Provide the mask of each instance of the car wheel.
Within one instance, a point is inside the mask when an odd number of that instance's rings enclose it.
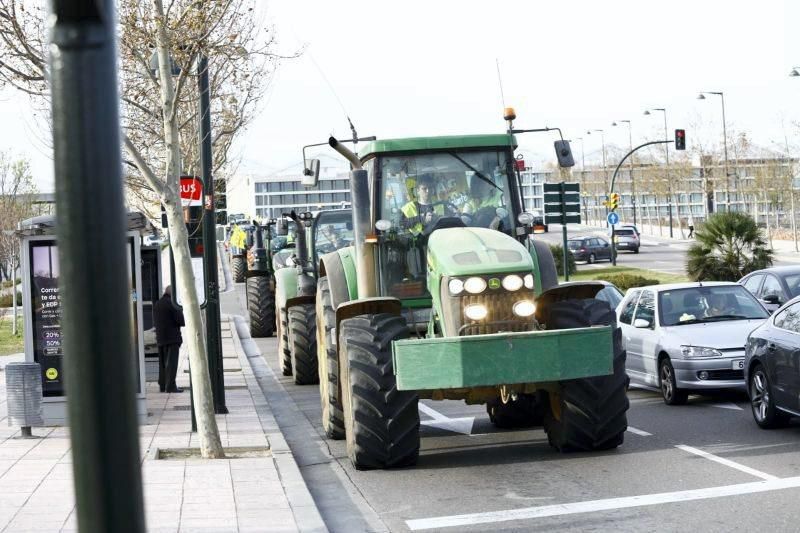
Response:
[[[636,247],[634,251],[635,254],[638,254],[639,252],[639,247]]]
[[[590,265],[591,264],[595,263],[596,257],[594,253],[591,253],[588,258],[587,261]]]
[[[686,403],[688,399],[688,394],[685,390],[678,389],[676,382],[675,373],[674,369],[669,358],[665,357],[659,362],[659,381],[664,402],[668,405],[682,405]]]
[[[765,429],[770,429],[785,426],[789,418],[785,413],[781,411],[776,407],[770,384],[765,370],[763,366],[757,365],[753,370],[749,378],[748,388],[750,395],[752,412],[755,420],[758,426]]]

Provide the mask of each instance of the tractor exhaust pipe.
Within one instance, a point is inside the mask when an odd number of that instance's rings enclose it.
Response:
[[[358,295],[359,299],[373,297],[378,293],[376,283],[374,255],[374,246],[365,242],[367,235],[371,234],[373,228],[370,210],[370,196],[367,170],[362,169],[361,163],[356,154],[337,141],[334,137],[329,137],[329,145],[350,162],[352,169],[350,173],[350,186],[356,259],[357,263],[357,275]]]

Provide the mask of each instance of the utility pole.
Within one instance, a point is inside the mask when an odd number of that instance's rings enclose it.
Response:
[[[123,193],[116,41],[116,2],[112,0],[52,0],[49,18],[49,66],[52,100],[52,123],[57,212],[57,233],[61,272],[59,283],[63,305],[64,359],[77,518],[80,531],[144,532],[145,528],[138,431],[135,398],[136,391],[133,343],[131,327],[130,259],[125,243],[127,226]]]
[[[205,311],[207,356],[215,410],[215,414],[227,414],[224,383],[224,373],[221,340],[221,320],[218,279],[215,204],[215,183],[213,174],[208,63],[207,55],[204,50],[200,55],[197,62],[200,121],[200,155],[205,191],[205,210],[203,218],[204,272],[207,288],[207,298]]]

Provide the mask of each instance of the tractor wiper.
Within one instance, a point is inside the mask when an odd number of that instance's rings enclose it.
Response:
[[[451,152],[447,153],[461,162],[461,163],[472,171],[481,179],[502,192],[504,190],[497,185],[490,179],[482,173],[468,163],[462,158],[456,154]]]

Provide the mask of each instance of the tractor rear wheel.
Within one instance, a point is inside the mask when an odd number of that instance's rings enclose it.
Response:
[[[246,284],[247,304],[250,320],[250,332],[252,337],[269,337],[273,335],[275,326],[274,305],[274,294],[268,276],[254,276],[246,279]]]
[[[336,440],[340,440],[345,438],[344,416],[342,411],[341,396],[339,381],[339,366],[336,347],[333,342],[333,331],[335,327],[335,311],[333,307],[331,293],[327,277],[322,277],[318,280],[316,303],[316,316],[317,352],[322,418],[322,425],[327,437]]]
[[[537,261],[540,279],[543,292],[551,288],[558,286],[558,275],[555,261],[549,246],[546,242],[534,239],[531,242],[537,257]]]
[[[313,304],[296,305],[288,309],[288,336],[292,370],[294,374],[294,380],[297,385],[318,384],[317,342],[316,335],[315,309]]]
[[[279,364],[281,371],[284,376],[292,376],[291,356],[291,352],[289,348],[287,320],[288,320],[287,314],[285,310],[276,308],[278,319],[279,317],[278,332],[279,345],[278,348]]]
[[[537,396],[533,394],[519,394],[516,400],[511,400],[504,404],[499,396],[486,404],[486,409],[492,423],[495,427],[503,429],[522,428],[541,425],[543,416],[543,411],[542,404],[537,401]]]
[[[412,465],[417,462],[420,444],[419,429],[418,395],[413,392],[399,391],[393,371],[392,341],[408,337],[408,329],[405,319],[399,316],[383,313],[363,315],[341,321],[339,334],[340,372],[342,383],[342,400],[346,431],[347,453],[356,469],[392,468]]]
[[[233,279],[235,283],[240,283],[245,281],[246,263],[244,257],[240,256],[236,256],[232,258]]]
[[[560,391],[549,395],[550,408],[545,410],[544,427],[551,445],[563,452],[601,450],[614,448],[622,444],[627,426],[627,413],[629,403],[626,392],[629,380],[625,370],[626,353],[621,345],[621,332],[617,325],[615,314],[605,302],[594,299],[576,300],[572,299],[553,303],[548,311],[547,330],[568,329],[601,325],[610,325],[614,327],[613,342],[613,374],[560,382]]]

